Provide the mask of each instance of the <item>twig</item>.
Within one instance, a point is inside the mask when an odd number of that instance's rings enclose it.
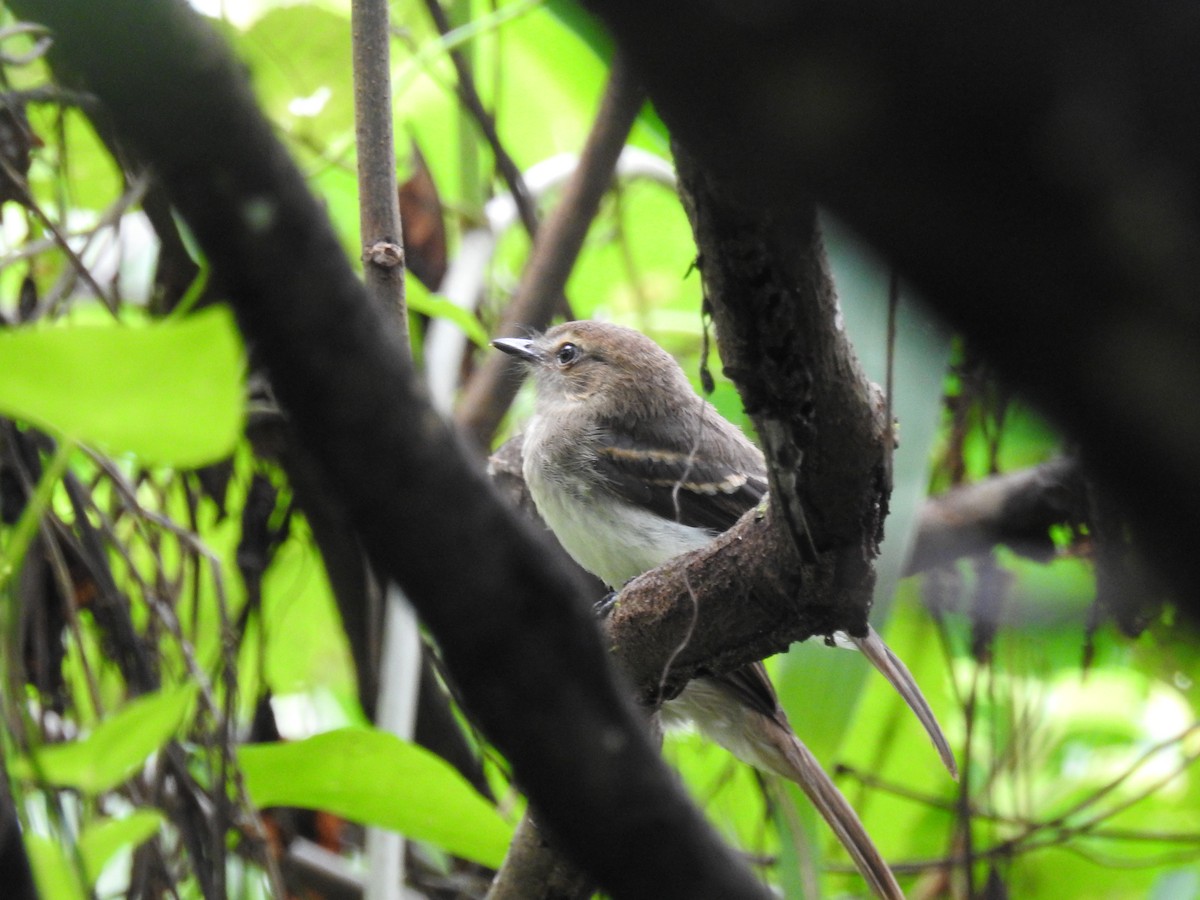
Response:
[[[407,317],[404,280],[405,270],[402,228],[399,214],[391,105],[391,79],[389,46],[388,7],[385,0],[353,0],[351,7],[356,132],[362,253],[368,293],[374,300],[393,312],[407,344]]]
[[[450,44],[448,51],[457,74],[457,90],[460,100],[474,119],[493,153],[498,171],[514,197],[522,223],[530,237],[534,238],[538,231],[536,208],[519,168],[503,146],[496,128],[494,117],[487,111],[475,86],[470,64],[458,48]],[[443,38],[453,29],[439,0],[424,0],[437,29]]]
[[[27,181],[23,175],[15,169],[9,161],[0,156],[0,170],[12,184],[19,195],[20,202],[34,213],[41,221],[82,279],[94,292],[97,298],[114,317],[118,314],[116,301],[105,292],[95,280],[90,271],[76,252],[71,248],[65,235],[55,222],[45,212],[30,192]]]
[[[80,234],[81,245],[76,255],[80,261],[95,244],[101,232],[108,228],[114,229],[113,240],[119,256],[119,239],[116,230],[121,220],[133,207],[143,202],[151,183],[149,173],[143,172],[130,179],[127,189],[104,211],[99,218],[87,231]],[[52,288],[43,298],[37,309],[28,317],[30,321],[56,314],[76,283],[71,269],[67,269]],[[85,279],[93,285],[97,284],[88,271]],[[120,300],[115,295],[111,300],[114,305]],[[60,237],[56,234],[53,242],[60,243]],[[107,303],[102,295],[101,300]]]
[[[401,353],[410,350],[404,288],[406,270],[395,168],[392,116],[389,13],[387,0],[351,0],[360,212],[368,292],[376,301],[395,312],[402,336]],[[385,609],[382,619],[383,644],[380,656],[380,683],[374,714],[380,726],[411,741],[419,683],[419,641],[416,617],[395,581],[387,583]],[[404,840],[401,834],[378,828],[367,829],[366,850],[370,870],[365,892],[369,900],[400,898],[406,881]]]
[[[95,96],[85,91],[71,90],[55,85],[42,85],[29,88],[7,91],[3,93],[4,103],[25,105],[32,104],[54,104],[66,107],[78,107],[90,113],[95,111],[99,105]]]
[[[95,716],[103,716],[104,708],[100,695],[98,680],[88,657],[75,603],[75,590],[56,529],[61,523],[49,506],[41,510],[36,510],[37,518],[35,525],[37,536],[31,540],[24,555],[27,560],[37,558],[37,539],[42,541],[45,560],[54,578],[68,631],[78,650],[80,665],[87,691]],[[28,469],[20,453],[14,452],[11,456],[10,463],[29,504],[36,505],[39,485],[35,484],[35,473]],[[65,442],[56,447],[54,459],[36,478],[47,483],[60,479],[67,456],[74,447]],[[19,635],[19,624],[13,632]],[[18,637],[14,649],[20,646]]]

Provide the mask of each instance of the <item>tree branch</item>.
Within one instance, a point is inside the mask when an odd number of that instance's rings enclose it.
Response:
[[[875,553],[886,503],[883,451],[882,402],[861,373],[837,320],[833,293],[812,205],[785,216],[768,216],[740,206],[677,145],[676,155],[684,197],[697,239],[708,298],[714,311],[726,371],[733,377],[766,443],[773,476],[770,508],[749,512],[735,527],[702,550],[677,558],[625,585],[607,623],[610,643],[644,703],[652,705],[677,693],[696,673],[726,671],[784,650],[793,642],[837,630],[863,634],[874,578],[870,562]],[[492,458],[490,469],[510,494],[520,495],[520,449],[510,442]],[[806,561],[799,552],[810,532],[795,540],[789,508],[801,510],[812,525],[816,554]]]
[[[697,671],[726,671],[749,660],[785,650],[789,642],[848,628],[853,620],[828,585],[830,575],[805,581],[803,573],[789,574],[800,563],[789,540],[766,520],[766,511],[752,513],[708,549],[674,562],[626,586],[608,627],[622,664],[640,687],[645,703],[655,703],[662,688],[670,697]],[[988,553],[1001,543],[1030,558],[1046,561],[1055,553],[1048,529],[1053,525],[1085,522],[1088,512],[1085,483],[1077,460],[1063,457],[1026,469],[985,479],[928,499],[921,511],[915,548],[906,572],[911,575],[964,557]],[[523,479],[521,438],[508,440],[488,461],[493,481],[513,504],[535,519],[537,514]],[[662,680],[662,653],[674,650],[691,628],[691,640],[675,660],[675,668]],[[699,613],[695,626],[686,612],[694,597]],[[776,612],[763,605],[765,597],[781,604]],[[600,597],[605,587],[596,581],[592,595]],[[783,607],[790,598],[801,598],[790,611]]]
[[[589,879],[560,854],[539,827],[534,816],[528,811],[519,824],[505,859],[487,895],[488,900],[585,900],[592,895],[595,886]]]
[[[1031,468],[995,476],[950,490],[927,501],[921,510],[916,543],[906,571],[910,574],[943,565],[962,557],[988,552],[1001,543],[1023,555],[1046,562],[1053,555],[1054,545],[1049,534],[1050,527],[1057,524],[1076,524],[1085,521],[1087,505],[1085,486],[1078,462],[1072,458],[1061,457]]]

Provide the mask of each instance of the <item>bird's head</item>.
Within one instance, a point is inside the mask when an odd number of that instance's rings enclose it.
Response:
[[[559,325],[532,339],[506,338],[492,341],[492,345],[529,365],[535,378],[539,411],[546,413],[585,406],[601,415],[657,416],[670,413],[670,406],[698,401],[682,370],[672,357],[652,340],[638,332],[621,326],[593,321],[575,321]]]

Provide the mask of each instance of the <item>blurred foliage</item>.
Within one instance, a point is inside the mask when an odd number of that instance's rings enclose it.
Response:
[[[153,884],[174,883],[179,897],[278,893],[279,858],[290,818],[261,804],[322,807],[354,822],[384,822],[450,852],[494,865],[514,817],[502,759],[485,746],[487,775],[503,813],[422,751],[368,728],[333,597],[312,533],[280,471],[239,436],[248,394],[242,349],[201,273],[187,296],[205,310],[157,317],[176,302],[155,272],[159,244],[142,206],[148,182],[123,166],[72,96],[53,89],[36,34],[4,34],[2,86],[11,104],[27,98],[28,203],[10,199],[0,209],[0,358],[6,371],[0,391],[0,451],[0,629],[5,665],[2,752],[38,880],[47,898],[154,894]],[[1136,642],[1101,628],[1085,668],[1085,641],[1096,588],[1086,535],[1063,532],[1058,557],[1044,566],[1003,550],[899,583],[884,634],[924,687],[959,753],[962,783],[949,782],[916,723],[882,681],[864,672],[815,689],[800,652],[770,664],[797,732],[819,750],[913,897],[962,897],[991,885],[1019,897],[1200,897],[1196,641],[1164,615]],[[457,99],[449,47],[466,54],[505,148],[522,169],[580,148],[598,104],[609,50],[601,33],[566,0],[452,4],[457,32],[439,37],[417,0],[394,2],[393,81],[400,179],[415,171],[410,146],[419,145],[439,194],[451,260],[486,220],[487,203],[506,192],[478,126]],[[348,3],[215,0],[202,6],[242,58],[261,103],[325,206],[351,259],[359,255]],[[691,233],[671,186],[651,178],[625,178],[608,194],[566,291],[575,313],[642,328],[678,356],[698,387],[703,325]],[[668,735],[664,751],[714,822],[782,892],[858,896],[862,888],[836,843],[794,789],[758,775],[692,734]],[[933,491],[1033,464],[1063,451],[1058,436],[1034,411],[1002,389],[965,347],[957,347],[942,400],[931,393],[916,400],[943,418],[933,447],[917,442]],[[470,333],[453,371],[470,377],[527,258],[530,240],[516,225],[499,234],[470,309],[412,283],[413,313]],[[847,307],[887,308],[865,257],[835,230],[831,239]],[[633,131],[632,145],[666,158],[665,131],[650,111]],[[747,427],[736,392],[711,356],[721,414]],[[329,848],[356,858],[355,830],[340,826]],[[424,849],[440,878],[462,868],[444,852]],[[942,360],[929,354],[924,375],[940,379]],[[530,405],[522,395],[510,417],[517,428]],[[838,691],[836,722],[821,716]],[[538,199],[544,210],[558,200],[553,187]]]

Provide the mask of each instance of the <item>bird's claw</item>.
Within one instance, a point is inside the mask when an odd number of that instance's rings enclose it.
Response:
[[[594,603],[593,608],[595,615],[600,619],[607,618],[613,611],[618,601],[618,591],[609,591],[604,597]]]

